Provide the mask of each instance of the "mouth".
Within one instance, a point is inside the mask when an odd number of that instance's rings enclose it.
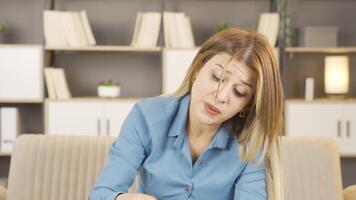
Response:
[[[221,113],[221,111],[217,108],[211,104],[207,103],[205,103],[204,106],[206,110],[209,114],[216,115]]]

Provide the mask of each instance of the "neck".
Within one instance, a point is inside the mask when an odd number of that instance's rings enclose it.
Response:
[[[190,108],[189,110],[189,114],[187,126],[187,132],[189,136],[189,137],[206,139],[211,140],[214,136],[218,129],[219,129],[220,125],[207,125],[203,124],[196,120],[196,118],[192,113]]]

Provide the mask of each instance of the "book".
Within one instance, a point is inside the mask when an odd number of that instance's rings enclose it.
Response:
[[[171,18],[172,12],[164,12],[163,15],[163,22],[164,36],[165,46],[169,48],[172,47],[171,39],[170,37],[171,33],[170,32],[172,28],[170,28],[170,25],[174,22],[171,22]]]
[[[85,46],[96,45],[96,43],[88,18],[87,14],[85,10],[81,10],[80,12],[74,11],[61,11],[45,10],[43,16],[44,14],[44,29],[45,41],[47,46],[72,46],[76,47]]]
[[[19,115],[18,108],[14,107],[4,107],[0,108],[0,148],[1,152],[10,153],[13,149],[13,145],[16,138],[20,131]]]
[[[143,13],[142,12],[138,12],[136,18],[134,30],[133,36],[131,44],[131,46],[134,46],[137,42],[138,33],[140,32],[142,17]]]
[[[61,21],[61,11],[45,10],[44,9],[43,16],[43,22],[44,36],[46,45],[51,46],[68,46],[69,44],[65,35],[63,23]]]
[[[67,80],[65,76],[65,72],[63,68],[59,68],[47,67],[45,69],[45,78],[47,86],[47,90],[49,95],[49,99],[66,100],[72,98],[71,93],[68,86]]]
[[[95,45],[96,45],[96,41],[91,27],[89,22],[86,10],[81,10],[80,13],[81,20],[84,28],[86,37],[88,41],[88,44],[92,46]]]
[[[141,13],[140,11],[137,15],[133,37],[131,44],[132,46],[139,47],[156,47],[158,41],[160,28],[161,20],[161,14],[158,12],[147,12]]]
[[[81,24],[77,22],[76,14],[73,12],[62,12],[61,14],[61,18],[62,24],[64,28],[64,32],[69,44],[69,46],[79,47],[82,46],[86,46],[86,45],[85,41],[81,39],[81,34],[83,34],[79,32],[79,28],[76,27]]]
[[[51,68],[48,67],[44,68],[44,73],[47,90],[49,100],[50,99],[55,99],[57,98],[56,95],[54,83],[54,78],[51,71],[53,69]]]
[[[195,46],[194,38],[190,19],[189,17],[184,14],[186,13],[180,12],[164,12],[163,17],[164,22],[163,23],[165,42],[166,47],[173,48],[194,48]]]
[[[265,35],[272,47],[276,46],[276,42],[278,37],[279,27],[279,14],[277,13],[262,13],[260,16],[258,25],[257,30],[258,33]]]
[[[72,97],[70,92],[69,89],[65,75],[65,72],[63,68],[55,68],[56,78],[57,78],[56,80],[57,82],[56,83],[58,86],[58,99],[65,100],[70,99]]]

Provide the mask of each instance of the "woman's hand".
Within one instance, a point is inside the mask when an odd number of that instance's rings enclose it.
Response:
[[[148,195],[140,193],[125,193],[120,195],[115,199],[118,200],[159,200],[154,197],[149,195]]]

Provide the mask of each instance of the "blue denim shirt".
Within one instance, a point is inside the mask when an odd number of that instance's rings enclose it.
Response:
[[[90,193],[90,200],[113,200],[119,192],[126,193],[138,174],[139,182],[137,192],[151,195],[160,200],[245,200],[267,200],[264,165],[252,165],[242,162],[239,158],[239,145],[234,137],[230,135],[225,127],[221,126],[208,146],[193,165],[192,161],[185,127],[188,115],[190,96],[189,94],[182,97],[156,97],[143,99],[136,103],[125,120],[118,138],[111,147],[109,153],[109,159],[94,187]]]

